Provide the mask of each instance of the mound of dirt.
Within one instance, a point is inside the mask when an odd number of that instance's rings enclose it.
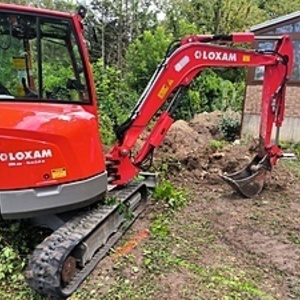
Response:
[[[222,116],[220,112],[214,112],[210,113],[197,114],[189,123],[182,120],[177,121],[173,124],[162,145],[155,153],[154,162],[155,166],[159,171],[162,165],[166,176],[174,180],[176,177],[179,181],[186,180],[197,182],[201,181],[203,184],[213,185],[223,183],[219,175],[224,172],[231,173],[241,169],[248,164],[257,152],[258,143],[256,139],[223,145],[222,143],[216,143],[211,141],[220,139],[221,134],[218,128],[220,117]],[[272,182],[267,188],[278,190],[285,187],[285,183],[293,181],[291,175],[287,173],[286,169],[276,166]]]
[[[187,157],[192,153],[198,152],[205,148],[209,142],[211,135],[207,132],[204,134],[200,134],[196,132],[193,128],[188,125],[189,124],[181,119],[173,124],[164,141],[162,145],[158,151],[158,157],[171,157],[175,158],[179,160],[185,159]]]

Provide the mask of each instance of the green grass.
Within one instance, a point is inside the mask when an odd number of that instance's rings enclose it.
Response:
[[[298,178],[300,178],[300,157],[299,159],[281,160],[282,164]]]

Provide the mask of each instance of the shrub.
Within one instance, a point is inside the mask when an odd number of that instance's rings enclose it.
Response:
[[[11,221],[1,221],[0,224],[0,293],[0,299],[40,299],[42,298],[32,296],[35,294],[26,284],[24,273],[28,257],[32,252],[34,247],[40,240],[40,236],[41,232],[39,230],[35,231],[25,222]]]
[[[219,129],[223,136],[223,138],[227,141],[232,142],[236,139],[240,132],[241,121],[233,114],[231,113],[225,113],[221,118],[219,122]]]

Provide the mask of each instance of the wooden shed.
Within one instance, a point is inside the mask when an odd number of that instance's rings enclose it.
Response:
[[[250,28],[250,31],[255,33],[257,35],[262,35],[266,36],[271,35],[289,34],[293,40],[294,52],[294,67],[292,76],[287,85],[286,96],[286,102],[285,117],[280,136],[280,140],[285,141],[300,141],[300,11],[299,11],[256,25]],[[242,129],[242,134],[249,134],[257,137],[259,130],[260,114],[260,110],[262,87],[262,79],[264,75],[264,67],[259,67],[248,70],[247,82],[243,112]],[[268,49],[272,48],[272,41],[264,40],[266,41],[259,41],[255,46],[259,49]]]

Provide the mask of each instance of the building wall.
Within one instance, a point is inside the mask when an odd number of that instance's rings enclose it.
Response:
[[[283,124],[281,128],[280,140],[288,142],[289,141],[293,141],[295,142],[300,141],[300,86],[287,86],[286,91],[286,97],[285,116]],[[246,93],[244,109],[243,113],[242,134],[249,134],[254,136],[258,136],[259,130],[260,114],[262,87],[261,85],[248,85],[246,89]],[[276,132],[274,128],[273,133]]]

